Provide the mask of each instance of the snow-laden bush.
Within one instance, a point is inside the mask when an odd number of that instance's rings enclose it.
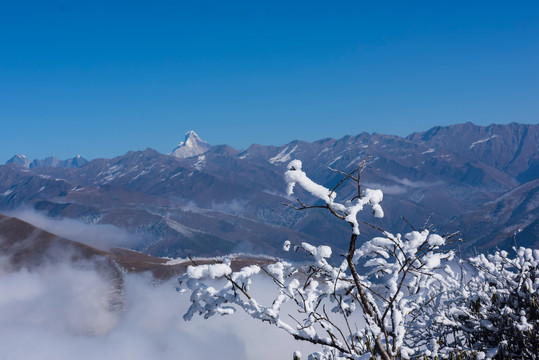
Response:
[[[459,293],[460,297],[454,297],[459,305],[451,316],[453,323],[462,330],[462,347],[497,359],[539,359],[539,250],[535,250],[523,248],[514,249],[512,258],[507,251],[498,251],[492,255],[479,255],[468,260],[476,271]]]
[[[191,292],[191,305],[184,316],[187,321],[196,314],[205,316],[232,314],[238,307],[253,317],[279,327],[297,339],[321,345],[321,351],[310,355],[308,359],[362,359],[381,358],[385,360],[400,358],[483,358],[501,354],[525,354],[514,349],[530,345],[532,354],[537,348],[537,251],[520,250],[515,261],[500,252],[492,258],[478,257],[470,260],[479,272],[466,284],[464,269],[457,275],[449,265],[454,256],[453,251],[441,249],[453,238],[432,233],[427,226],[403,235],[380,230],[381,235],[356,246],[359,233],[358,213],[370,205],[374,216],[383,217],[381,190],[360,189],[360,178],[365,162],[349,173],[338,172],[343,175],[342,180],[331,190],[312,181],[302,170],[302,163],[295,159],[288,166],[285,176],[288,194],[292,194],[296,186],[300,186],[324,204],[307,205],[298,199],[297,211],[318,208],[324,209],[352,226],[348,251],[339,262],[329,246],[316,246],[306,243],[294,245],[287,241],[282,245],[285,251],[302,251],[308,254],[310,261],[299,266],[282,260],[264,267],[253,265],[234,272],[230,267],[230,260],[225,258],[222,264],[196,266],[195,262],[180,279],[180,292]],[[260,273],[272,278],[278,292],[275,298],[265,302],[252,296],[251,282]],[[357,195],[346,201],[337,202],[337,191],[344,181],[357,182]],[[499,329],[508,329],[513,336],[520,336],[520,342],[508,344],[506,335],[496,335]],[[284,312],[283,308],[291,303],[295,309],[292,313]],[[510,315],[515,321],[496,320]],[[212,280],[219,277],[227,280],[221,284]]]

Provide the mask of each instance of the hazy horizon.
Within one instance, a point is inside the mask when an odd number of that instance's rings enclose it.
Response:
[[[416,2],[412,4],[393,1],[383,3],[347,2],[332,5],[321,2],[170,2],[155,4],[144,2],[15,2],[3,4],[0,14],[0,40],[4,54],[0,59],[0,116],[1,122],[0,163],[17,153],[40,159],[51,155],[63,160],[79,154],[88,159],[110,157],[150,147],[166,154],[192,129],[210,144],[227,144],[242,150],[252,144],[281,145],[296,139],[307,141],[370,132],[403,136],[439,125],[472,122],[479,125],[538,122],[539,106],[539,46],[539,4],[535,2]]]

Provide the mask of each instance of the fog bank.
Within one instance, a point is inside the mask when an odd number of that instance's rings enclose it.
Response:
[[[111,306],[111,293],[117,291],[94,270],[90,263],[86,266],[62,264],[49,265],[34,271],[23,270],[7,273],[0,260],[0,337],[2,341],[2,358],[10,360],[55,359],[130,359],[134,360],[151,359],[170,360],[187,359],[246,359],[291,359],[293,351],[298,349],[307,354],[312,345],[295,342],[290,336],[267,324],[258,322],[239,312],[235,315],[209,319],[196,318],[189,323],[181,319],[188,306],[188,295],[176,293],[174,280],[157,284],[149,275],[125,275],[122,293],[124,301],[120,306],[113,301]]]

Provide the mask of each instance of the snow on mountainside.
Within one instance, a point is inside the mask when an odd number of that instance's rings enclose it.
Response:
[[[442,127],[438,126],[425,132],[412,134],[406,138],[417,143],[427,145],[433,148],[440,147],[457,153],[474,157],[484,163],[518,178],[521,182],[532,180],[537,177],[539,168],[539,126],[514,123],[503,125],[478,126],[470,123]]]
[[[211,148],[211,145],[204,141],[193,131],[190,131],[185,134],[185,140],[178,145],[170,154],[174,156],[180,158],[187,158],[197,156],[203,154]]]
[[[282,255],[280,248],[284,240],[317,244],[330,242],[337,248],[345,247],[350,230],[319,211],[295,211],[281,204],[295,201],[286,197],[283,176],[288,160],[297,159],[303,161],[303,168],[313,180],[331,188],[339,182],[340,174],[330,171],[328,167],[344,171],[354,168],[367,156],[372,156],[362,176],[362,186],[382,190],[384,194],[383,208],[386,215],[374,225],[398,232],[409,231],[408,225],[400,218],[404,215],[410,223],[422,225],[429,216],[441,232],[454,228],[463,230],[463,236],[477,247],[493,238],[500,229],[498,218],[492,215],[492,207],[503,206],[508,210],[517,209],[516,216],[504,216],[502,229],[512,229],[515,225],[526,226],[522,233],[532,233],[537,215],[534,186],[523,186],[526,182],[537,180],[539,172],[539,125],[510,124],[482,127],[470,124],[439,127],[404,138],[397,136],[363,133],[338,139],[324,139],[313,142],[296,141],[280,146],[253,145],[241,152],[225,145],[211,147],[190,131],[175,154],[165,155],[151,149],[130,152],[111,159],[96,159],[79,168],[43,166],[27,167],[11,164],[0,166],[0,211],[26,206],[54,217],[68,217],[92,223],[117,225],[145,240],[137,249],[156,256],[217,255],[234,251]],[[483,214],[487,220],[481,222],[481,240],[468,219],[479,219]],[[364,226],[360,233],[365,237],[378,235],[374,230]],[[337,196],[344,197],[355,190],[344,186]],[[506,239],[496,237],[500,245]],[[488,241],[489,248],[497,245]]]

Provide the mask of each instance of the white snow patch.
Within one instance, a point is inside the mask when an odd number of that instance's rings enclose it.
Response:
[[[358,156],[351,161],[346,165],[345,169],[347,169],[353,166],[354,168],[358,166],[361,162],[361,161],[365,159],[366,158],[362,155],[364,154],[360,154],[360,156]]]
[[[165,219],[166,222],[169,227],[173,230],[184,236],[188,237],[193,235],[194,232],[201,232],[195,229],[189,228],[179,223],[169,219]]]
[[[335,163],[343,157],[341,156],[337,156],[339,157],[336,157],[333,161],[328,164],[329,165],[331,165]]]
[[[290,161],[291,159],[291,154],[296,150],[297,146],[296,144],[292,150],[288,151],[289,148],[287,147],[284,149],[278,154],[270,159],[269,160],[270,163],[273,164],[280,162],[280,163]]]
[[[425,154],[432,153],[435,151],[435,148],[431,148],[427,150],[421,153],[421,154]]]
[[[199,157],[198,155],[197,161],[194,165],[194,166],[197,170],[201,170],[205,165],[206,163],[205,159],[206,159],[205,155],[200,155]]]
[[[130,182],[131,182],[148,173],[148,171],[144,170],[141,172],[133,178]]]
[[[121,173],[121,165],[117,164],[108,168],[106,171],[101,172],[96,176],[98,176],[104,175],[105,177],[101,180],[94,183],[96,184],[106,184],[114,180],[119,177],[126,175]],[[134,169],[129,170],[129,172],[134,170],[136,168],[132,168]]]
[[[487,138],[483,139],[473,142],[469,148],[470,151],[476,145],[481,143],[486,142],[499,136],[497,135],[493,135]]]
[[[331,149],[328,147],[326,147],[320,151],[315,157],[315,159],[319,157],[319,156],[325,152],[329,151]]]

